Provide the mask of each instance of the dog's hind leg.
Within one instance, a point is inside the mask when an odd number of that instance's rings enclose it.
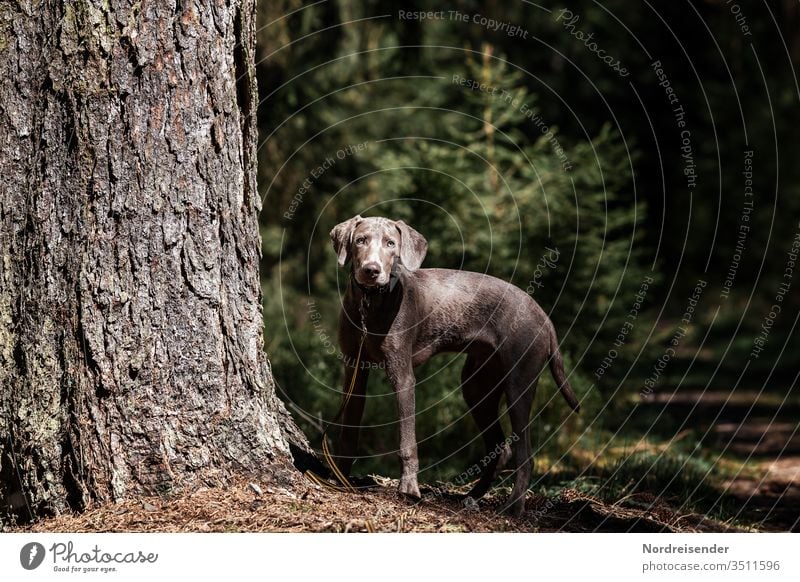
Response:
[[[487,452],[480,464],[480,478],[467,495],[476,499],[482,497],[490,488],[496,472],[504,466],[510,455],[510,449],[505,440],[499,417],[499,406],[503,391],[498,383],[502,377],[491,360],[483,362],[472,356],[468,356],[467,361],[462,372],[462,391],[466,402],[484,440]]]
[[[508,381],[507,398],[507,407],[512,429],[512,456],[515,473],[515,479],[513,489],[506,508],[509,513],[518,516],[523,513],[525,505],[525,495],[529,487],[532,468],[532,454],[530,440],[530,413],[538,377],[533,380],[516,375]]]

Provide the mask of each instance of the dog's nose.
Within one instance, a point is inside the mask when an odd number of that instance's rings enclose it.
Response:
[[[380,266],[375,262],[371,262],[363,265],[362,268],[362,273],[370,279],[377,279],[380,273]]]

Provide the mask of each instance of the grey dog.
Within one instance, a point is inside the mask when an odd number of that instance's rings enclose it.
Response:
[[[546,363],[569,406],[577,412],[580,405],[567,380],[554,328],[546,313],[527,293],[504,281],[484,274],[450,269],[420,268],[427,251],[426,238],[402,221],[383,218],[363,218],[359,215],[337,225],[330,234],[340,267],[352,261],[351,274],[343,300],[338,333],[345,364],[344,388],[348,390],[355,374],[353,393],[341,416],[342,428],[336,451],[339,468],[348,476],[357,448],[369,368],[385,366],[387,377],[396,395],[399,414],[401,474],[399,492],[419,499],[417,443],[415,433],[415,367],[440,352],[463,352],[468,355],[462,373],[462,392],[485,442],[489,460],[468,496],[478,498],[485,494],[497,473],[511,457],[516,480],[506,509],[517,516],[523,512],[531,474],[530,413],[538,378]],[[504,394],[514,438],[506,441],[500,422],[500,402]],[[365,333],[360,364],[356,365],[360,344]]]

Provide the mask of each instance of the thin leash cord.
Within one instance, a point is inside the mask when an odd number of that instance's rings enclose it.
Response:
[[[314,483],[321,486],[339,491],[347,491],[355,494],[357,490],[351,483],[338,466],[332,456],[327,440],[327,433],[332,424],[338,421],[346,408],[350,400],[354,390],[363,349],[363,347],[367,334],[365,323],[365,296],[360,306],[362,325],[362,332],[353,372],[348,390],[346,392],[339,410],[333,420],[328,424],[323,432],[322,439],[322,450],[324,459],[337,479],[342,485],[342,487],[334,485],[320,477],[311,470],[305,471],[305,476]]]
[[[322,447],[323,457],[337,479],[343,486],[341,487],[334,485],[318,476],[311,470],[306,470],[305,475],[315,484],[341,491],[357,492],[356,488],[351,484],[349,480],[339,468],[331,454],[327,439],[328,431],[332,424],[338,421],[348,404],[354,390],[358,368],[360,361],[363,345],[366,334],[362,334],[350,384],[338,412],[331,423],[328,424],[323,432],[322,439]]]

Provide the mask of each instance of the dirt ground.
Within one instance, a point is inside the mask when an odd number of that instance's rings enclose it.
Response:
[[[423,487],[423,499],[415,504],[396,493],[396,481],[373,476],[376,485],[357,493],[338,492],[318,486],[302,478],[283,487],[242,479],[223,488],[201,488],[181,496],[168,498],[145,497],[88,509],[80,514],[56,516],[16,530],[35,532],[390,532],[590,532],[594,531],[635,532],[705,532],[744,531],[696,514],[681,514],[645,495],[632,496],[611,505],[566,488],[558,497],[546,498],[529,494],[525,514],[520,518],[513,518],[499,512],[505,497],[504,492],[493,492],[478,503],[464,501],[459,491],[447,485]]]

